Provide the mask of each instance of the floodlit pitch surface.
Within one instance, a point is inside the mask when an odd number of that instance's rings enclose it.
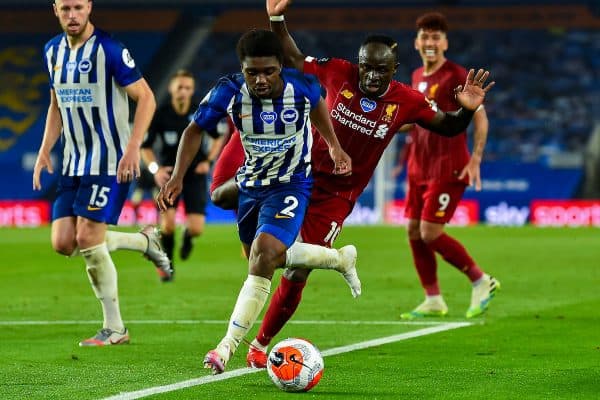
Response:
[[[340,399],[363,399],[566,398],[597,398],[600,375],[600,233],[597,229],[475,228],[449,229],[449,233],[463,242],[478,262],[501,281],[502,289],[484,317],[469,320],[463,319],[470,300],[470,285],[463,276],[439,258],[440,283],[450,310],[449,317],[406,323],[398,319],[401,312],[409,310],[422,301],[422,292],[412,265],[403,227],[346,227],[336,246],[354,243],[359,251],[359,271],[363,284],[363,295],[355,301],[342,278],[336,272],[316,271],[311,277],[298,312],[274,341],[293,335],[313,341],[325,354],[325,372],[321,382],[303,398]],[[286,395],[273,386],[265,372],[245,369],[246,345],[242,345],[228,366],[228,372],[216,379],[202,368],[202,356],[220,340],[247,269],[240,251],[235,226],[208,226],[188,262],[176,261],[176,282],[161,285],[151,264],[136,253],[121,251],[113,254],[118,269],[122,313],[132,337],[131,345],[102,348],[78,348],[77,341],[93,335],[100,326],[100,307],[88,283],[82,258],[69,259],[53,253],[49,240],[49,229],[1,229],[2,259],[0,271],[0,399],[101,399],[105,398],[200,399],[279,399]],[[277,271],[273,289],[281,277]]]

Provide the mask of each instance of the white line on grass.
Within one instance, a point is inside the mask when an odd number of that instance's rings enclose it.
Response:
[[[424,326],[431,325],[436,326],[442,324],[459,322],[461,321],[448,321],[444,320],[432,321],[426,321],[422,320],[414,321],[347,321],[325,320],[292,320],[286,324],[309,325],[415,325]],[[99,320],[56,320],[52,321],[48,320],[28,320],[20,321],[16,320],[14,321],[0,321],[0,326],[9,326],[54,325],[94,325],[103,323]],[[183,325],[204,324],[212,325],[217,324],[227,324],[229,320],[127,320],[127,325],[133,324],[148,325],[164,325],[179,324]],[[261,324],[261,321],[256,322]]]
[[[261,369],[242,368],[223,373],[219,375],[213,375],[205,376],[167,385],[153,387],[131,392],[123,392],[117,395],[108,397],[102,400],[133,400],[149,396],[178,390],[233,378],[262,371]],[[473,325],[471,322],[450,322],[435,326],[424,328],[418,330],[380,338],[329,349],[321,352],[323,356],[331,356],[378,346],[409,339]]]

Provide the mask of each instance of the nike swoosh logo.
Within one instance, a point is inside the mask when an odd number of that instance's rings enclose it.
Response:
[[[100,207],[96,207],[88,206],[87,209],[89,211],[97,211],[103,209]]]
[[[232,324],[237,327],[244,329],[246,329],[248,328],[239,324],[235,321],[232,321]]]
[[[278,213],[278,214],[275,215],[275,218],[278,219],[289,219],[293,217],[286,215],[282,215]]]
[[[240,119],[247,118],[247,117],[251,117],[252,116],[251,112],[250,114],[241,114],[240,112],[239,117]]]

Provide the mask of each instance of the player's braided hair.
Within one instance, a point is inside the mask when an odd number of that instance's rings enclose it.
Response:
[[[362,47],[368,44],[373,43],[379,43],[385,45],[389,47],[393,54],[395,60],[398,60],[398,43],[391,37],[386,35],[380,34],[373,34],[375,35],[370,35],[366,37],[361,46]]]
[[[236,49],[239,61],[243,62],[246,57],[268,57],[275,56],[282,65],[283,63],[283,48],[278,38],[275,33],[269,30],[259,29],[252,29],[241,36],[237,44]]]
[[[448,23],[446,17],[442,13],[436,12],[432,12],[421,15],[416,21],[416,25],[417,31],[422,30],[441,31],[445,33],[448,32]]]

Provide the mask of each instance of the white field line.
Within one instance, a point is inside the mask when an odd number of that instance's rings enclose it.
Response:
[[[158,386],[131,392],[123,392],[119,394],[102,399],[105,400],[133,400],[145,397],[211,383],[263,371],[259,369],[247,368],[242,368],[222,373],[219,375],[210,375],[183,381],[168,385]],[[349,345],[333,348],[322,351],[322,356],[331,356],[391,343],[441,332],[469,326],[474,324],[468,322],[450,322],[409,332],[356,343]]]
[[[459,323],[462,321],[448,321],[444,320],[430,321],[423,320],[411,321],[346,321],[324,320],[291,320],[286,324],[307,325],[402,325],[411,325],[426,326],[430,325],[435,326],[450,323]],[[95,325],[103,323],[99,320],[45,320],[0,321],[0,326],[7,326],[56,325]],[[188,325],[205,324],[209,325],[222,324],[228,324],[229,320],[129,320],[125,321],[127,325],[170,325],[175,324]],[[258,319],[257,324],[262,323]]]

